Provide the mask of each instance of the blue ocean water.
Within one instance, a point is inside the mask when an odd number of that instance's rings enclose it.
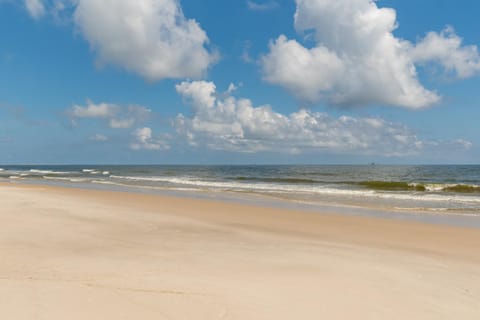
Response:
[[[41,183],[85,187],[119,188],[142,192],[146,190],[153,192],[173,191],[178,192],[220,193],[234,195],[252,195],[307,204],[326,204],[400,210],[411,210],[452,214],[480,215],[480,166],[473,165],[405,166],[362,165],[317,165],[227,166],[169,166],[165,165],[151,166],[136,165],[114,166],[61,165],[41,166],[0,166],[0,180],[18,183]]]

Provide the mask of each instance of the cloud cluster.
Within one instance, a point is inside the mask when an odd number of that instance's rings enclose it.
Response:
[[[151,110],[143,106],[136,105],[122,106],[110,103],[100,103],[96,104],[89,100],[85,106],[76,105],[66,110],[66,115],[76,127],[78,119],[97,119],[105,121],[108,126],[113,129],[129,129],[147,120],[151,115]],[[167,134],[155,138],[152,133],[152,129],[148,127],[142,127],[136,129],[131,133],[132,141],[129,146],[133,150],[166,150],[170,149],[169,142],[172,138]],[[105,135],[97,133],[88,139],[92,141],[101,142],[109,141],[109,137]]]
[[[140,128],[135,130],[132,134],[135,140],[135,141],[130,144],[130,148],[134,150],[167,150],[171,148],[168,142],[168,136],[164,138],[166,139],[156,138],[153,137],[151,128],[147,127],[143,127],[145,128]]]
[[[437,62],[460,77],[467,77],[479,72],[479,55],[476,46],[462,47],[460,38],[450,28],[440,33],[430,33],[416,44],[396,37],[392,32],[398,27],[395,10],[390,8],[379,8],[374,0],[296,0],[295,27],[298,32],[306,34],[306,39],[313,41],[313,45],[309,47],[282,35],[270,44],[270,50],[261,60],[265,80],[284,87],[301,99],[313,102],[324,100],[336,105],[357,105],[380,104],[407,107],[412,109],[426,107],[438,102],[440,98],[438,94],[423,87],[418,78],[415,64],[430,62]]]
[[[77,125],[77,119],[101,119],[107,122],[110,128],[119,129],[125,129],[130,128],[150,118],[151,110],[143,106],[135,105],[131,105],[124,107],[115,104],[107,103],[100,103],[96,104],[88,100],[86,106],[75,105],[66,111],[67,116],[71,119],[73,125]]]
[[[404,156],[417,154],[428,148],[441,146],[443,142],[422,141],[408,128],[401,124],[389,122],[379,118],[358,118],[346,116],[335,118],[326,114],[303,109],[286,116],[276,112],[268,105],[255,107],[249,99],[238,99],[230,95],[218,94],[214,83],[202,81],[181,82],[176,87],[177,92],[192,105],[193,116],[178,115],[174,122],[177,132],[193,146],[206,146],[212,149],[240,152],[250,152],[269,151],[295,154],[300,153],[317,152],[356,154],[378,154],[388,156]],[[460,149],[466,148],[465,142],[451,142]]]
[[[421,85],[417,75],[417,66],[434,64],[442,68],[448,76],[467,78],[480,73],[480,57],[477,47],[464,45],[462,40],[450,26],[439,32],[429,32],[415,43],[398,38],[393,33],[398,26],[395,9],[380,8],[374,0],[296,0],[295,29],[306,37],[302,43],[282,35],[270,43],[269,52],[260,59],[265,81],[284,87],[303,100],[312,102],[327,101],[331,104],[346,106],[379,104],[405,107],[415,109],[427,107],[439,101],[441,96]],[[226,92],[219,93],[214,83],[205,81],[183,81],[176,86],[176,90],[192,107],[192,115],[179,114],[172,122],[176,132],[194,146],[205,146],[211,149],[237,152],[326,153],[397,156],[415,155],[433,150],[463,150],[471,148],[471,142],[463,140],[447,141],[428,141],[420,139],[411,129],[403,125],[378,118],[340,116],[336,118],[327,114],[304,109],[287,115],[276,112],[268,105],[256,106],[248,99],[238,99],[232,95],[237,86],[231,84]],[[97,55],[99,64],[114,64],[152,81],[168,78],[194,78],[202,76],[217,58],[216,53],[208,49],[208,36],[195,20],[186,18],[178,0],[24,0],[25,8],[34,19],[48,14],[54,16],[63,12],[72,16],[72,21]],[[75,126],[80,119],[98,119],[113,129],[132,129],[130,148],[134,150],[168,150],[172,137],[166,135],[155,136],[150,128],[141,124],[152,114],[148,108],[136,105],[124,106],[108,103],[94,103],[89,101],[84,105],[73,105],[66,113]],[[262,2],[248,0],[246,4],[250,10],[268,10],[278,5],[276,1]],[[108,136],[96,134],[89,138],[95,141],[108,141]],[[243,59],[250,62],[247,45]]]

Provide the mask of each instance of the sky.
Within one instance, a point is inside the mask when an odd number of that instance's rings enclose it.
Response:
[[[475,15],[480,9],[480,2],[472,0],[455,1],[439,0],[406,1],[398,0],[255,0],[0,0],[0,164],[363,164],[372,162],[390,164],[478,164],[480,157],[480,107],[480,52],[480,22]]]

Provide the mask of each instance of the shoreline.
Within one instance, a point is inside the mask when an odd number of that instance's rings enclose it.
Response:
[[[330,206],[362,207],[379,211],[416,212],[432,216],[438,215],[451,216],[480,216],[480,199],[477,195],[480,191],[479,166],[374,166],[349,165],[345,166],[320,165],[306,166],[204,166],[200,165],[190,166],[161,165],[141,166],[132,166],[47,165],[43,166],[7,166],[0,175],[5,181],[66,186],[71,183],[74,187],[153,193],[185,193],[193,197],[216,193],[229,198],[263,197],[262,201],[282,202],[282,206],[301,203],[304,208],[319,206],[322,211]],[[469,225],[461,221],[462,225]]]
[[[201,199],[209,201],[214,201],[272,208],[321,213],[326,212],[334,212],[339,215],[356,216],[409,221],[431,224],[435,224],[471,228],[480,228],[480,215],[466,212],[424,210],[417,208],[407,208],[385,207],[353,202],[339,202],[321,201],[311,202],[300,199],[280,197],[274,195],[244,192],[211,190],[178,190],[167,188],[161,188],[124,186],[105,184],[93,184],[52,182],[30,181],[0,181],[0,186],[35,186],[51,188],[113,192],[119,192],[127,194],[135,194],[186,199]]]
[[[477,302],[480,298],[480,232],[476,229],[399,220],[275,208],[211,200],[179,198],[168,196],[66,188],[36,185],[0,184],[2,231],[0,235],[0,250],[4,263],[0,264],[0,316],[4,318],[27,319],[38,318],[102,319],[124,317],[128,319],[188,318],[203,319],[257,319],[259,314],[264,319],[316,318],[323,316],[339,319],[346,317],[361,319],[449,319],[455,316],[464,319],[477,319],[480,312]]]

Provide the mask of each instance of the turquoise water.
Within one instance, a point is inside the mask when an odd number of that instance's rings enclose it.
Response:
[[[0,166],[0,180],[13,182],[42,183],[59,185],[99,187],[116,190],[120,188],[142,192],[157,192],[172,191],[179,192],[218,193],[243,196],[250,195],[312,205],[323,204],[357,207],[403,210],[411,210],[449,214],[480,215],[480,166],[384,166],[380,165],[348,166],[323,165],[317,166],[290,165],[280,166],[85,166],[61,166]]]

